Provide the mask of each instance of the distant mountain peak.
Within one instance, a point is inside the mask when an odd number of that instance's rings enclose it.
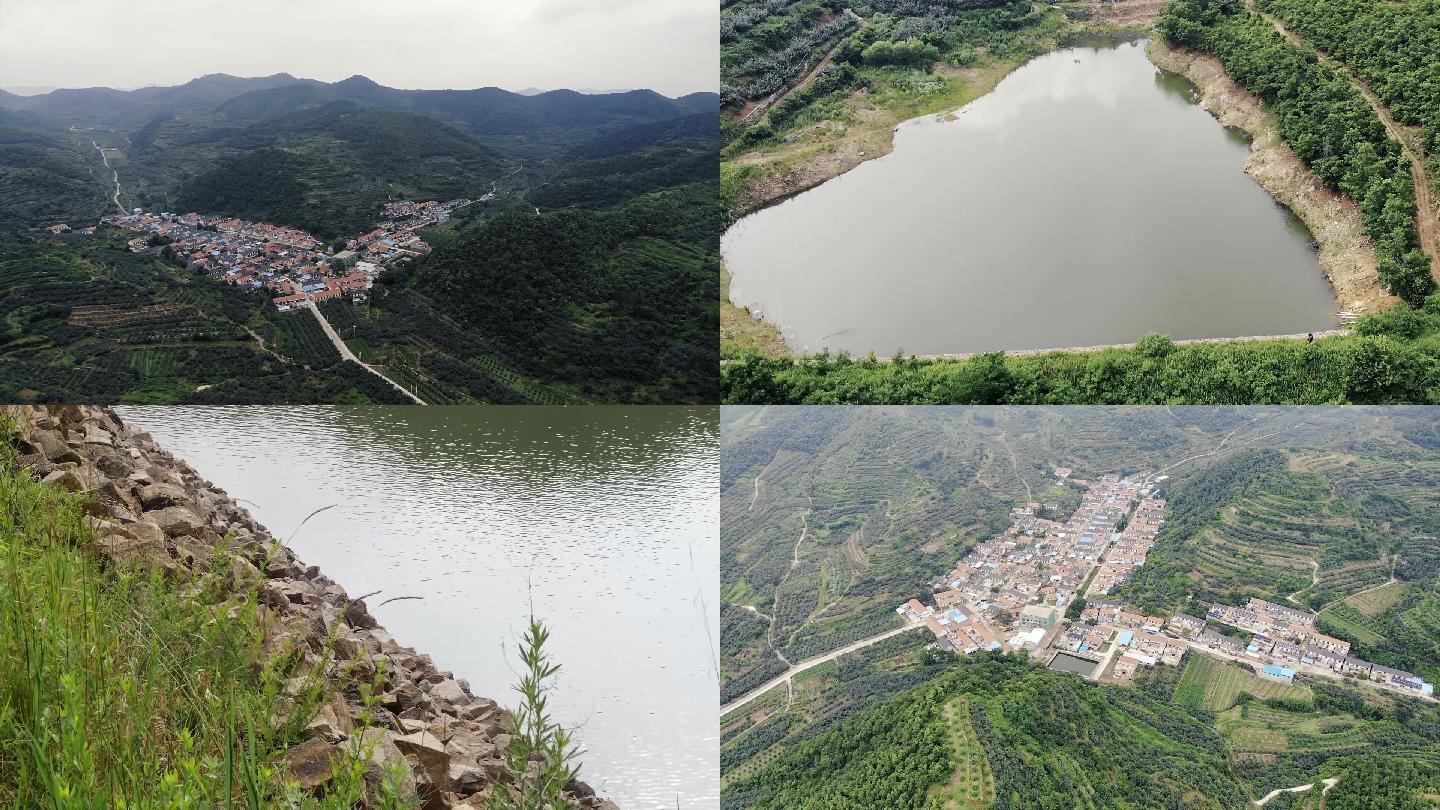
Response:
[[[355,74],[335,84],[340,86],[377,88],[382,86],[368,78],[359,74]]]

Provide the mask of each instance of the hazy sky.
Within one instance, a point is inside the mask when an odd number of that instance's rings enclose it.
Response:
[[[671,96],[718,89],[718,6],[717,0],[0,0],[0,87],[130,87],[179,84],[206,73],[258,76],[282,72],[332,82],[358,73],[396,88],[583,88],[610,89],[649,88]]]

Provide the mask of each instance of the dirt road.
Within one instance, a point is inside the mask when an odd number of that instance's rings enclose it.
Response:
[[[310,299],[308,307],[320,324],[323,330],[344,360],[351,361],[383,380],[417,404],[423,405],[427,404],[415,394],[389,378],[370,365],[360,360],[340,338],[314,301]]]
[[[1440,285],[1440,211],[1432,194],[1431,185],[1423,153],[1416,147],[1416,136],[1396,122],[1386,106],[1370,88],[1343,63],[1334,59],[1321,49],[1306,42],[1303,38],[1287,29],[1278,17],[1254,10],[1253,0],[1247,0],[1247,6],[1269,22],[1278,33],[1297,46],[1313,51],[1321,63],[1340,72],[1367,101],[1383,124],[1392,140],[1396,141],[1410,163],[1416,208],[1415,224],[1422,249],[1430,259],[1430,272],[1433,279]]]

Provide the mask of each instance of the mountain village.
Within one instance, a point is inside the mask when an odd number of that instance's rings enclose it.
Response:
[[[417,232],[428,226],[448,221],[453,211],[477,201],[464,198],[446,201],[405,201],[385,203],[381,221],[371,231],[336,244],[339,250],[327,251],[325,243],[303,230],[219,215],[152,213],[136,208],[131,213],[106,215],[100,222],[139,234],[127,243],[132,252],[167,253],[189,269],[246,289],[265,290],[278,310],[287,311],[342,297],[356,304],[365,303],[375,279],[386,265],[397,260],[426,255],[432,249]],[[70,229],[63,223],[49,227],[52,232]],[[80,232],[93,233],[93,227]]]
[[[1290,684],[1298,676],[1361,680],[1381,688],[1434,700],[1434,685],[1413,674],[1350,656],[1350,643],[1316,631],[1316,614],[1253,597],[1243,606],[1208,604],[1203,617],[1180,613],[1170,617],[1148,616],[1121,601],[1103,599],[1143,565],[1163,526],[1166,500],[1158,495],[1165,477],[1106,475],[1092,481],[1075,480],[1067,468],[1055,469],[1057,480],[1084,489],[1077,511],[1062,523],[1048,516],[1053,510],[1033,501],[1012,511],[1009,528],[977,546],[946,576],[936,581],[932,605],[913,598],[896,611],[909,622],[924,625],[934,634],[933,648],[967,654],[982,650],[1027,650],[1034,659],[1094,681],[1131,682],[1139,668],[1179,664],[1187,651],[1244,663],[1262,677]]]

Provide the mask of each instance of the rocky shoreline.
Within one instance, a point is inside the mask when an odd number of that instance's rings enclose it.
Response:
[[[494,790],[507,790],[511,780],[504,758],[511,716],[493,700],[472,695],[468,682],[436,667],[430,656],[402,646],[373,619],[362,597],[355,600],[314,566],[307,566],[223,491],[105,407],[69,406],[8,408],[19,428],[20,464],[45,483],[90,495],[86,519],[96,537],[87,547],[111,560],[162,571],[180,583],[195,584],[220,578],[223,592],[256,594],[268,655],[299,655],[294,689],[319,670],[329,696],[307,725],[307,739],[292,747],[285,757],[286,778],[319,794],[332,778],[332,765],[348,752],[361,751],[367,758],[367,781],[377,780],[387,768],[403,771],[402,792],[415,796],[425,810],[485,807]],[[570,806],[593,810],[619,810],[581,782],[566,786]],[[367,706],[358,684],[379,684],[378,705]]]

